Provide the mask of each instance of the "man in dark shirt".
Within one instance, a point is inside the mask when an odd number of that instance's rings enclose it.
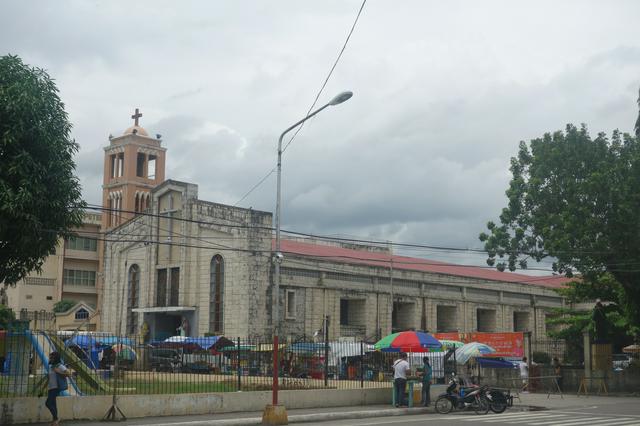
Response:
[[[423,359],[422,384],[422,404],[426,407],[430,405],[430,386],[432,378],[432,368],[429,362],[429,359],[426,355]]]

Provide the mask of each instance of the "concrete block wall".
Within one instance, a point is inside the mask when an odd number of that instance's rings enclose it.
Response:
[[[396,301],[395,306],[396,326],[402,329],[408,329],[412,328],[419,329],[420,327],[420,312],[417,308],[415,302],[411,301],[405,301],[408,299],[406,297],[402,299],[404,301]]]
[[[367,317],[366,313],[367,309],[367,304],[368,300],[366,298],[362,299],[349,299],[349,321],[350,325],[365,326]]]
[[[124,395],[117,398],[117,405],[129,419],[162,416],[184,416],[204,414],[262,411],[266,405],[271,403],[271,391],[257,391],[255,392],[238,392],[195,394]],[[279,391],[279,402],[290,409],[382,404],[391,404],[391,386],[380,388],[339,390],[333,389],[290,391]],[[4,398],[2,402],[2,409],[0,413],[0,424],[7,425],[50,422],[51,417],[44,405],[45,398]],[[79,420],[101,420],[112,405],[112,396],[83,396],[81,397],[64,397],[58,398],[59,417],[64,421]],[[439,390],[432,388],[432,397]]]

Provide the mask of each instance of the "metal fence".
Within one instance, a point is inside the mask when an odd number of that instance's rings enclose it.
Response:
[[[557,358],[562,365],[581,365],[584,360],[584,349],[582,341],[571,342],[560,339],[543,339],[532,341],[532,360],[538,364],[551,365],[553,358]]]
[[[155,394],[247,391],[271,390],[274,365],[272,339],[247,339],[219,337],[189,338],[174,337],[164,341],[149,341],[139,336],[120,336],[96,333],[78,334],[21,330],[15,330],[8,332],[0,332],[0,397],[17,396],[36,396],[46,394],[48,379],[48,355],[55,350],[61,354],[64,364],[77,372],[69,382],[68,394],[72,395]],[[279,388],[283,390],[376,388],[391,386],[393,362],[399,357],[397,353],[374,351],[373,346],[364,342],[337,342],[297,341],[281,343],[278,348]],[[409,353],[409,360],[414,375],[422,366],[422,357],[429,356],[435,379],[443,378],[446,369],[452,369],[452,360],[446,361],[447,353]]]

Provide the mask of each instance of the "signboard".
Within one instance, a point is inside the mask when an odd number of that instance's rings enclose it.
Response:
[[[460,337],[461,333],[456,332],[453,332],[449,333],[434,333],[433,335],[436,339],[441,340],[443,340],[462,341]]]
[[[465,342],[463,343],[477,342],[485,344],[495,349],[496,353],[491,356],[500,357],[524,357],[524,336],[522,332],[488,333],[483,332],[463,333],[434,333],[433,336],[439,340],[455,340]]]

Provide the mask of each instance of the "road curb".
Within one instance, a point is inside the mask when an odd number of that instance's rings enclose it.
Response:
[[[342,412],[332,412],[288,415],[289,424],[294,423],[321,422],[321,421],[340,420],[356,419],[378,417],[387,417],[422,414],[430,414],[438,415],[433,409],[420,407],[414,408],[394,408],[375,410],[366,410]],[[160,423],[155,426],[239,426],[262,425],[262,417],[244,417],[246,418],[224,419],[214,419],[191,421],[164,423]],[[527,405],[515,405],[509,410],[518,411],[541,411],[546,409],[542,407]]]
[[[399,408],[395,409],[369,410],[342,412],[336,412],[289,415],[288,419],[290,424],[295,423],[316,422],[321,421],[354,419],[387,416],[395,416],[434,413],[431,409],[425,408]],[[155,426],[239,426],[258,425],[262,424],[262,417],[250,417],[248,418],[224,419],[213,419],[197,421],[174,422],[168,423],[160,423]]]

